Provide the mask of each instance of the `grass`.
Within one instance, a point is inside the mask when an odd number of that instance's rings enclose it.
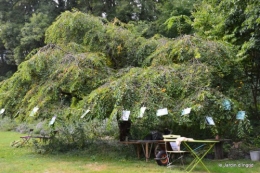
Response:
[[[174,171],[176,173],[184,173],[178,168],[168,168],[157,165],[153,159],[146,163],[144,158],[138,159],[134,157],[127,156],[118,150],[108,152],[105,148],[103,152],[101,148],[96,148],[91,147],[90,149],[82,151],[74,151],[65,153],[47,154],[39,154],[35,153],[32,147],[13,148],[9,145],[15,140],[18,140],[21,134],[13,132],[0,132],[0,173],[72,173],[94,173],[98,172],[111,173],[133,173],[131,172],[140,173],[169,173]],[[205,163],[211,172],[222,173],[251,173],[260,172],[260,162],[253,162],[249,160],[229,160],[215,161],[205,160]],[[193,171],[199,173],[205,172],[201,166],[199,166]],[[127,150],[131,148],[126,147],[122,149]]]

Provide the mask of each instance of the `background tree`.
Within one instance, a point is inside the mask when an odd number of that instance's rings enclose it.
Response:
[[[210,1],[204,0],[202,6],[198,6],[197,11],[193,14],[195,19],[193,25],[197,33],[205,37],[213,39],[222,39],[231,43],[238,47],[237,55],[244,71],[244,75],[239,79],[241,83],[245,83],[246,80],[249,85],[244,85],[244,89],[250,89],[252,94],[250,103],[251,102],[253,106],[249,106],[254,119],[259,119],[259,87],[260,67],[258,54],[259,50],[259,33],[258,28],[259,24],[258,13],[260,5],[258,1],[242,1],[238,0],[234,1],[227,0],[223,1]]]
[[[33,50],[41,47],[44,46],[44,37],[45,31],[52,21],[52,20],[47,14],[41,13],[37,13],[39,14],[33,14],[31,18],[30,17],[30,22],[26,23],[25,24],[21,29],[20,38],[20,44],[14,49],[15,59],[16,57],[16,61],[19,65],[22,62],[24,57],[25,57]]]
[[[50,25],[52,20],[54,20],[59,13],[56,12],[56,3],[53,1],[41,1],[33,0],[7,1],[1,0],[0,3],[2,8],[0,9],[1,17],[1,22],[0,39],[4,46],[4,50],[7,50],[13,52],[7,58],[16,63],[16,65],[20,64],[24,60],[26,56],[29,52],[43,44],[44,38],[44,32],[46,27]],[[36,19],[38,12],[43,17],[43,21],[38,24],[40,18]],[[28,32],[32,32],[35,38],[32,40],[32,35],[28,34]],[[29,22],[36,28],[29,28]],[[26,36],[31,38],[25,38]],[[34,15],[32,18],[32,13]]]
[[[185,1],[171,0],[173,1],[164,1],[158,6],[160,13],[160,15],[158,15],[158,20],[155,21],[156,31],[165,36],[166,37],[173,38],[181,35],[188,34],[192,33],[192,28],[190,22],[189,24],[189,20],[193,20],[192,13],[195,4],[197,4],[197,0]]]

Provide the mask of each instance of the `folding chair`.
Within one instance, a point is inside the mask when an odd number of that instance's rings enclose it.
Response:
[[[29,129],[28,135],[26,136],[19,137],[23,140],[21,144],[22,145],[26,145],[24,144],[29,143],[29,141],[32,137],[33,129]]]
[[[180,146],[176,143],[177,138],[182,137],[179,135],[163,135],[165,146],[165,150],[167,159],[167,166],[171,166],[169,165],[173,164],[171,163],[177,160],[180,160],[180,164],[181,162],[182,166],[184,166],[184,162],[183,159],[184,153],[188,153],[186,152],[188,151],[180,150]],[[177,155],[178,153],[179,157],[177,159],[173,160],[171,160],[172,155],[172,154],[176,154]],[[171,162],[169,161],[173,161]]]

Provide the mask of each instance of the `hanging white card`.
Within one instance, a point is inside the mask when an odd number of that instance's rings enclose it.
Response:
[[[87,113],[91,111],[89,109],[87,110],[82,114],[80,118],[84,118]]]
[[[55,114],[55,117],[54,115],[49,123],[49,125],[53,125],[55,122],[57,116]]]
[[[168,112],[167,108],[162,108],[164,109],[158,109],[156,115],[159,116],[167,115],[168,113]]]
[[[122,113],[122,117],[121,117],[123,121],[128,121],[130,115],[130,111],[124,110]]]
[[[29,116],[34,116],[37,112],[39,109],[37,106],[35,107],[34,107]]]
[[[187,108],[183,110],[182,111],[181,115],[186,115],[190,113],[191,112],[191,108]]]
[[[3,107],[0,111],[0,114],[2,114],[6,111],[5,110]]]
[[[141,106],[140,111],[138,118],[142,118],[146,109],[146,107],[142,107]]]
[[[214,121],[212,117],[206,116],[206,123],[209,125],[215,125]]]
[[[245,111],[238,111],[237,116],[236,114],[236,119],[240,120],[244,120],[245,116]]]

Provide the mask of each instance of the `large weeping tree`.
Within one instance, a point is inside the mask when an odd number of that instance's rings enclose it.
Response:
[[[65,118],[69,116],[80,117],[87,108],[91,110],[86,116],[86,120],[97,119],[111,119],[115,118],[120,122],[122,110],[131,110],[130,118],[134,127],[139,133],[145,133],[149,130],[161,127],[176,128],[176,125],[185,126],[195,126],[206,129],[205,116],[212,116],[217,126],[210,128],[214,134],[243,136],[243,128],[236,128],[243,125],[249,131],[249,125],[247,120],[236,123],[235,113],[239,110],[246,110],[246,105],[237,96],[244,92],[239,90],[236,81],[242,73],[240,66],[236,61],[232,47],[222,42],[210,41],[194,36],[183,36],[176,39],[169,39],[157,36],[146,40],[138,34],[133,33],[128,30],[129,25],[123,23],[118,20],[111,22],[79,12],[66,12],[60,15],[54,23],[47,29],[45,41],[47,45],[43,47],[35,54],[30,56],[27,61],[23,62],[13,77],[1,83],[0,92],[1,97],[0,106],[6,109],[6,115],[22,120],[26,120],[31,110],[36,106],[40,107],[37,119],[49,118],[54,114]],[[156,110],[161,108],[168,108],[169,115],[161,117],[156,117]],[[141,106],[146,106],[147,110],[143,118],[138,118]],[[189,115],[181,116],[181,111],[189,107],[193,109]],[[231,109],[226,110],[223,103],[227,99],[231,104]]]

